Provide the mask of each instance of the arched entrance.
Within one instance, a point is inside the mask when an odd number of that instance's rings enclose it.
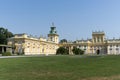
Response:
[[[100,54],[100,50],[98,48],[96,52],[97,52],[97,56],[98,55]]]

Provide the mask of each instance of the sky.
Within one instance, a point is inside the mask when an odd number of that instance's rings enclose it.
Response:
[[[55,25],[58,33],[60,37],[60,39],[74,40],[78,40],[83,39],[92,38],[92,32],[95,31],[104,31],[106,35],[106,37],[110,39],[114,37],[116,38],[120,38],[120,0],[0,0],[0,27],[2,27],[6,28],[10,31],[14,33],[14,34],[25,33],[38,36],[42,35],[47,37],[48,32],[49,33],[52,22],[54,22]]]

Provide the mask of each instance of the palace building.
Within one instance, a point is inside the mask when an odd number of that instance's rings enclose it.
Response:
[[[14,53],[18,53],[20,54],[24,53],[26,55],[31,55],[42,54],[46,55],[51,54],[56,54],[57,49],[62,46],[63,47],[68,48],[69,52],[69,54],[73,55],[72,49],[75,47],[79,48],[85,51],[85,54],[96,54],[98,52],[101,54],[120,54],[120,39],[106,39],[105,34],[103,31],[93,32],[92,33],[92,39],[82,40],[84,39],[80,40],[77,40],[73,42],[69,42],[59,43],[59,35],[57,34],[56,27],[55,28],[54,23],[52,23],[51,29],[48,35],[48,38],[40,37],[34,37],[30,35],[24,34],[25,33],[21,34],[15,34],[15,36],[11,38],[8,39],[8,46],[12,46],[12,51],[10,52]]]
[[[92,39],[82,40],[84,39],[80,40],[77,40],[73,42],[61,43],[58,45],[63,46],[67,48],[68,48],[69,52],[69,54],[73,54],[72,51],[73,47],[76,47],[81,49],[85,51],[85,54],[96,54],[99,50],[99,54],[120,54],[120,39],[106,39],[105,34],[103,31],[100,31],[96,32],[92,32]]]
[[[15,36],[11,38],[8,39],[8,45],[13,47],[12,52],[13,53],[17,53],[21,54],[25,53],[23,54],[28,55],[45,54],[45,55],[52,54],[56,54],[56,50],[57,50],[59,46],[58,47],[59,39],[59,35],[57,34],[56,27],[54,25],[53,23],[50,31],[48,35],[48,39],[47,39],[43,37],[34,37],[30,35],[24,34],[25,33],[21,34],[15,34]]]
[[[106,42],[105,37],[105,33],[103,32],[93,32],[92,35],[92,39],[82,40],[84,39],[80,40],[77,40],[73,42],[61,43],[60,46],[63,46],[69,49],[69,53],[72,54],[73,54],[72,51],[73,47],[76,47],[81,49],[85,51],[86,54],[94,54],[98,51],[100,51],[100,53],[106,54],[107,53]]]

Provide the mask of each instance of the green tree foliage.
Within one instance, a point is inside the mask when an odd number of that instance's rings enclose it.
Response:
[[[82,50],[78,48],[74,47],[73,50],[72,50],[75,55],[83,55],[84,54],[84,50]]]
[[[7,39],[13,36],[13,33],[8,31],[9,30],[2,27],[0,27],[0,44],[7,44]]]
[[[59,41],[61,42],[59,43],[67,43],[67,39],[63,39]]]
[[[63,47],[59,47],[57,50],[56,54],[59,55],[57,54],[65,55],[69,54],[69,53],[68,49],[67,49]]]
[[[11,56],[11,53],[9,52],[4,52],[6,53],[2,53],[2,56]]]

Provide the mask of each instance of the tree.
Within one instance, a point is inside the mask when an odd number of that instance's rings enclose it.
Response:
[[[84,50],[82,50],[78,48],[74,47],[73,50],[72,50],[75,55],[83,55],[84,54]]]
[[[62,39],[61,41],[60,39],[60,43],[67,43],[67,40],[66,39]]]
[[[59,47],[57,50],[56,54],[58,55],[59,54],[63,55],[66,54],[64,55],[68,54],[69,54],[69,53],[68,49],[67,49],[63,47]]]
[[[7,39],[13,36],[13,33],[9,31],[7,31],[9,30],[2,27],[0,27],[0,44],[7,44]]]

